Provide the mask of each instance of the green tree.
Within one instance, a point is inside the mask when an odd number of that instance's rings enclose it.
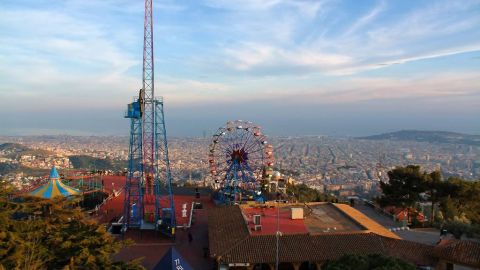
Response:
[[[2,181],[0,188],[0,268],[13,269],[142,269],[138,260],[130,262],[116,262],[112,261],[112,255],[118,252],[126,242],[116,241],[105,229],[94,220],[88,217],[77,207],[78,203],[77,199],[56,198],[52,200],[46,200],[33,197],[24,197],[15,202],[8,198],[8,186]]]
[[[304,184],[294,185],[288,184],[287,187],[287,195],[295,197],[295,199],[299,201],[300,202],[315,202],[326,201],[331,197],[327,195],[326,195],[315,189],[313,189]]]
[[[452,177],[443,182],[440,171],[436,171],[429,173],[422,172],[419,166],[410,165],[406,167],[398,167],[388,173],[389,179],[389,183],[380,183],[383,195],[377,200],[381,206],[391,205],[412,208],[415,203],[422,200],[421,193],[426,193],[432,203],[432,215],[431,220],[434,221],[435,217],[434,205],[439,204],[443,221],[450,222],[455,221],[455,228],[462,227],[457,223],[474,224],[480,224],[480,200],[478,200],[478,194],[480,194],[480,181],[468,181],[458,178]]]
[[[480,193],[480,181],[466,181],[462,179],[456,178],[449,178],[447,182],[453,187],[451,193],[449,194],[454,204],[457,209],[457,217],[460,217],[463,213],[472,223],[480,224],[480,211],[477,209],[480,209],[480,200],[477,199]]]
[[[445,220],[450,221],[456,219],[464,222],[468,221],[467,223],[471,222],[476,224],[480,224],[480,206],[480,200],[477,199],[480,192],[480,181],[468,181],[454,177],[450,177],[447,181],[441,182],[437,189],[440,190],[439,195],[440,206]]]
[[[322,265],[322,270],[414,270],[417,268],[415,266],[402,260],[395,258],[377,254],[361,255],[352,254],[348,254],[343,256],[337,260],[328,262],[323,266]]]
[[[420,166],[410,165],[406,167],[398,167],[388,172],[389,179],[389,183],[380,182],[380,186],[383,194],[378,200],[379,204],[382,206],[392,205],[396,206],[413,207],[416,202],[421,200],[420,194],[426,191],[427,187],[426,182],[426,173],[420,171]]]
[[[442,176],[440,172],[441,171],[435,171],[428,174],[426,176],[426,183],[427,191],[429,195],[431,203],[431,215],[430,219],[432,226],[435,220],[435,206],[438,202],[440,197],[443,195],[442,192],[443,191],[442,186]]]
[[[453,220],[455,216],[458,216],[458,211],[456,206],[454,202],[451,198],[452,197],[448,196],[443,198],[440,200],[440,207],[443,214],[444,220]]]

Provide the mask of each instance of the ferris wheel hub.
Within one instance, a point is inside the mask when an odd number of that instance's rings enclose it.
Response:
[[[244,148],[240,148],[242,149],[237,149],[233,151],[231,155],[231,159],[233,162],[237,162],[239,164],[246,162],[248,159],[248,155]]]

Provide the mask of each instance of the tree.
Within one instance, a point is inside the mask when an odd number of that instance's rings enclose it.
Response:
[[[422,200],[422,193],[427,193],[432,204],[431,217],[433,223],[435,216],[434,206],[439,203],[441,212],[441,216],[445,222],[450,222],[455,221],[455,228],[461,227],[456,223],[474,224],[480,224],[480,200],[477,199],[480,192],[480,181],[468,181],[458,178],[452,177],[443,182],[440,171],[436,171],[429,173],[421,172],[419,166],[410,165],[406,167],[398,167],[387,173],[390,179],[389,183],[380,183],[383,194],[377,201],[383,206],[391,205],[398,206],[405,206],[409,209],[417,202]]]
[[[435,204],[437,204],[439,199],[439,197],[443,195],[441,191],[444,190],[441,188],[442,182],[442,177],[440,171],[435,171],[428,174],[426,176],[426,185],[428,193],[430,198],[431,204],[431,217],[430,219],[432,226],[435,220]]]
[[[310,188],[310,187],[304,184],[295,185],[289,184],[287,184],[287,195],[292,196],[293,196],[300,202],[317,202],[324,201],[328,200],[331,196],[326,195],[315,189]]]
[[[402,260],[395,258],[377,254],[361,255],[352,254],[348,254],[343,256],[337,260],[328,262],[323,266],[322,265],[322,270],[414,270],[417,268],[415,266]]]
[[[455,216],[458,216],[458,211],[456,206],[454,202],[451,198],[452,197],[448,196],[443,198],[440,200],[440,208],[441,208],[444,219],[445,220],[453,220]]]
[[[480,202],[477,198],[480,193],[480,181],[468,181],[455,177],[451,177],[446,181],[440,182],[437,188],[439,191],[437,196],[440,202],[440,205],[445,221],[451,221],[455,219],[459,219],[477,224],[480,224],[480,206]]]
[[[2,182],[0,190],[0,268],[13,269],[142,269],[138,260],[130,262],[113,262],[112,257],[126,242],[117,241],[99,224],[85,215],[78,206],[78,199],[55,198],[51,201],[33,197],[24,197],[15,202],[8,199],[8,189],[6,184]]]
[[[477,210],[480,209],[480,200],[477,199],[480,193],[480,181],[466,181],[462,179],[456,178],[449,178],[447,182],[450,188],[449,197],[453,202],[454,205],[457,210],[457,217],[463,214],[473,223],[480,224],[480,211]]]
[[[420,171],[420,166],[410,165],[406,167],[398,167],[388,172],[389,179],[389,183],[380,182],[380,186],[383,194],[378,200],[381,206],[393,205],[396,206],[412,207],[415,203],[421,199],[420,194],[426,191],[427,187],[426,182],[426,173]]]

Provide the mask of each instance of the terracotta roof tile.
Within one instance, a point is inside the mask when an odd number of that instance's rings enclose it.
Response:
[[[313,245],[317,250],[316,260],[329,260],[336,259],[346,254],[381,254],[385,253],[383,245],[379,236],[372,233],[354,233],[350,234],[335,234],[319,235],[311,238]]]
[[[208,221],[210,255],[214,257],[223,253],[249,236],[248,226],[246,226],[244,218],[238,206],[228,206],[224,207],[219,207],[209,210]]]
[[[456,263],[470,266],[480,268],[480,243],[471,241],[463,240],[451,240],[440,244],[435,247],[434,251],[436,256],[437,256],[441,259]]]
[[[434,246],[424,244],[405,240],[393,239],[392,238],[382,237],[382,239],[387,254],[390,256],[406,260],[410,262],[414,262],[416,265],[429,266],[435,265],[437,260],[434,256],[433,252]]]
[[[380,237],[374,234],[355,233],[357,234],[334,234],[312,235],[306,234],[284,235],[280,237],[279,241],[280,245],[279,254],[279,258],[281,262],[322,261],[336,259],[345,254],[350,254],[354,253],[361,254],[385,253]],[[275,261],[276,255],[276,239],[275,235],[258,235],[251,236],[224,253],[221,257],[221,261],[226,262],[245,262],[256,263],[265,262],[270,263]]]
[[[315,235],[307,234],[291,234],[283,235],[279,238],[280,243],[279,256],[281,262],[322,261],[336,259],[345,254],[383,254],[407,260],[418,265],[429,266],[434,266],[438,260],[438,258],[465,265],[480,267],[480,243],[468,241],[453,241],[436,246],[432,246],[391,237],[384,234],[380,235],[372,232],[356,232],[343,232],[319,234]],[[276,235],[251,235],[240,208],[237,205],[212,209],[209,213],[209,232],[210,254],[221,262],[230,263],[274,263],[276,256]],[[361,226],[369,226],[376,232],[380,231],[374,223]],[[349,212],[349,216],[357,214]]]

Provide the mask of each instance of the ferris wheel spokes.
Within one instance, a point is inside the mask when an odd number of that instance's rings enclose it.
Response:
[[[223,202],[236,202],[237,198],[242,201],[242,194],[247,195],[248,199],[260,196],[260,190],[261,186],[260,181],[266,166],[272,166],[273,162],[273,147],[267,143],[266,137],[263,135],[259,126],[247,121],[238,120],[227,122],[226,126],[219,128],[217,132],[213,135],[213,139],[210,146],[209,159],[210,171],[215,181],[220,184],[219,194],[223,195]]]

